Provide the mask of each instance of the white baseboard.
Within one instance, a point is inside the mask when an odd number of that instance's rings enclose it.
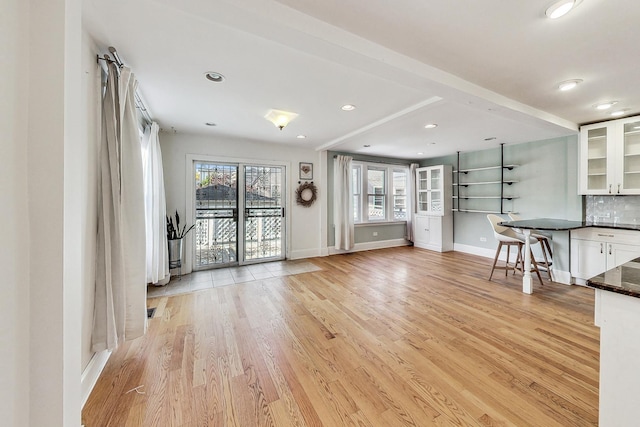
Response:
[[[454,244],[454,251],[457,251],[493,259],[495,255],[495,250],[460,244]],[[570,272],[553,269],[554,282],[570,285],[572,284],[571,276]],[[499,257],[499,260],[504,261],[506,260],[506,249],[503,248]],[[513,256],[514,252],[512,250],[511,260],[514,260]]]
[[[82,373],[81,378],[81,394],[82,408],[86,402],[109,358],[112,352],[108,350],[104,350],[93,355],[93,356]]]
[[[369,250],[379,249],[402,246],[406,246],[411,244],[408,240],[404,239],[394,239],[390,240],[385,240],[369,242],[361,243],[356,243],[353,249],[349,250],[339,250],[334,247],[329,247],[328,250],[329,255],[348,253]]]
[[[456,243],[454,243],[454,251],[456,251],[470,254],[484,257],[493,259],[495,255],[495,249],[490,249],[478,247]],[[503,250],[500,257],[502,260],[506,259],[506,252],[507,251]]]
[[[316,249],[293,250],[289,252],[289,259],[293,260],[300,259],[316,257],[323,256],[322,251],[318,248]]]

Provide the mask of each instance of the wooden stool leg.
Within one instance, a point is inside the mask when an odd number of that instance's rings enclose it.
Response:
[[[505,277],[508,275],[509,265],[510,250],[511,246],[510,244],[506,244],[507,250],[505,268]]]
[[[491,280],[496,264],[497,263],[501,248],[503,244],[500,240],[497,248],[493,263],[491,271],[489,278],[489,280]]]
[[[532,264],[539,280],[542,286],[544,284],[541,277],[537,264],[533,255],[533,251],[532,250],[530,254],[531,258]]]
[[[553,281],[552,271],[551,266],[552,265],[549,261],[549,259],[547,255],[547,249],[548,243],[547,239],[538,239],[539,242],[541,247],[542,253],[544,260],[544,265],[548,274],[550,282],[551,281]]]

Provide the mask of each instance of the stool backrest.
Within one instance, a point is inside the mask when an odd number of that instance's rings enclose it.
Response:
[[[494,236],[496,234],[502,234],[506,231],[509,229],[507,227],[499,226],[498,223],[505,221],[503,218],[497,215],[493,214],[488,214],[487,217],[491,225],[494,232]]]

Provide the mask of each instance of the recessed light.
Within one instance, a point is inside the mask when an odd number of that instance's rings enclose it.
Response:
[[[432,129],[437,127],[439,125],[432,123],[430,124],[428,124],[423,127],[427,129]]]
[[[205,125],[208,126],[212,127],[217,126],[216,123],[210,122],[206,122]]]
[[[351,111],[355,109],[357,107],[354,105],[350,104],[346,104],[342,106],[341,109],[345,111]]]
[[[363,147],[368,148],[372,146],[368,144],[364,144],[366,145],[363,145]]]
[[[205,72],[205,77],[209,80],[213,82],[221,82],[225,80],[225,77],[221,74],[217,72],[211,71],[207,72]]]
[[[497,139],[497,137],[488,137],[483,139],[485,140],[483,141],[489,141]]]
[[[548,18],[552,19],[556,19],[561,17],[565,15],[578,5],[580,2],[580,0],[560,0],[555,3],[546,9],[545,14]]]
[[[301,139],[305,139],[306,137],[306,135],[304,135],[300,134],[299,136],[298,134],[296,138]]]
[[[562,82],[558,84],[558,89],[562,91],[568,91],[575,88],[578,84],[582,83],[584,81],[581,79],[574,79],[570,80],[567,80]]]
[[[420,155],[424,155],[424,153],[422,152],[418,152],[415,154]]]
[[[626,114],[629,110],[630,109],[627,108],[623,109],[611,112],[610,115],[614,117],[616,117],[621,116]]]
[[[595,108],[598,110],[605,110],[610,108],[614,105],[617,104],[617,101],[607,101],[609,102],[604,102],[597,104],[594,105],[594,109]]]

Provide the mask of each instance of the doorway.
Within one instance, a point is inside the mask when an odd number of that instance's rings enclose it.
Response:
[[[194,209],[195,215],[194,259],[193,270],[200,270],[276,260],[285,259],[285,225],[284,221],[285,209],[285,166],[280,166],[214,162],[194,161],[195,197]]]

